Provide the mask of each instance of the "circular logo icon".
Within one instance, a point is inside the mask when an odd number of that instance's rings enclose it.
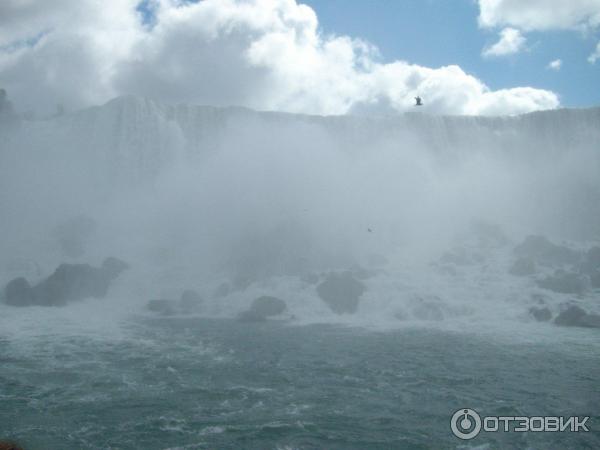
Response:
[[[468,408],[464,408],[456,411],[451,418],[451,429],[454,435],[459,438],[465,440],[472,439],[478,435],[481,429],[481,418],[477,412]]]

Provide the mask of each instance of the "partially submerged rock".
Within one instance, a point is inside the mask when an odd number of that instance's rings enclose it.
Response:
[[[360,298],[365,291],[365,287],[360,281],[356,280],[350,272],[345,272],[341,273],[331,273],[326,277],[325,281],[317,286],[317,292],[320,298],[337,314],[352,313],[356,312]]]
[[[177,302],[173,300],[163,299],[153,299],[148,302],[146,306],[148,310],[166,316],[173,315],[177,313]]]
[[[183,291],[179,301],[167,299],[154,299],[149,301],[146,306],[148,310],[161,315],[167,316],[179,314],[190,314],[199,312],[201,310],[203,303],[203,299],[196,291],[188,289],[188,290]]]
[[[577,305],[571,305],[557,316],[554,321],[555,324],[561,326],[583,327],[590,328],[600,328],[600,315],[588,313]]]
[[[579,261],[581,255],[576,251],[564,246],[554,244],[544,236],[536,235],[530,235],[520,244],[514,250],[516,255],[532,259],[539,263],[551,265],[573,264]]]
[[[261,296],[253,301],[249,309],[240,315],[239,319],[243,321],[250,322],[264,321],[270,317],[282,314],[287,308],[286,302],[276,297],[268,296]]]
[[[28,281],[22,277],[14,279],[7,284],[5,288],[5,303],[12,306],[25,306],[34,305],[36,302],[33,290]]]
[[[107,258],[100,269],[86,264],[61,264],[53,274],[33,287],[23,278],[18,278],[9,282],[5,289],[5,300],[7,304],[14,306],[29,306],[33,305],[48,306],[60,306],[70,302],[83,300],[87,298],[105,298],[111,282],[119,276],[121,272],[128,268],[127,264],[115,258]]]
[[[585,281],[579,274],[562,270],[557,270],[553,275],[537,281],[539,287],[550,290],[554,292],[566,294],[574,294],[579,295],[583,293],[586,287]]]
[[[188,289],[183,292],[180,299],[179,304],[180,309],[184,313],[193,313],[197,312],[201,309],[203,302],[202,297],[196,291]]]
[[[552,318],[552,314],[549,308],[547,307],[530,307],[529,312],[534,319],[539,322],[547,322],[551,320]]]

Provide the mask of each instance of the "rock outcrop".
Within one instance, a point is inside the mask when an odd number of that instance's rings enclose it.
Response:
[[[551,320],[552,318],[552,314],[549,308],[547,307],[530,307],[529,312],[534,319],[539,322],[547,322]]]
[[[253,301],[249,309],[241,314],[239,317],[240,320],[246,322],[257,322],[264,321],[270,317],[282,314],[287,308],[286,302],[276,297],[268,296],[261,296]]]
[[[17,278],[8,283],[5,289],[5,303],[14,306],[30,306],[34,305],[47,306],[61,306],[71,302],[83,300],[87,298],[105,298],[112,281],[118,277],[129,266],[124,262],[112,257],[106,259],[100,268],[94,267],[88,264],[61,264],[53,274],[33,287],[23,278]]]
[[[539,287],[550,290],[554,292],[565,294],[572,294],[581,295],[584,291],[586,287],[585,281],[579,274],[562,270],[557,270],[554,274],[543,279],[536,281]]]
[[[555,324],[561,326],[596,328],[600,328],[600,315],[596,314],[590,314],[578,306],[574,305],[571,305],[557,316],[554,321]]]
[[[317,286],[317,292],[320,297],[336,314],[355,313],[358,307],[360,298],[365,291],[365,286],[361,282],[354,278],[353,274],[349,272],[341,273],[330,273],[322,283]]]
[[[161,299],[152,299],[146,304],[146,308],[150,311],[162,315],[167,316],[179,314],[193,314],[201,311],[203,303],[203,298],[196,291],[188,289],[183,292],[179,300]]]
[[[536,235],[527,236],[523,243],[520,244],[513,250],[517,256],[529,258],[540,264],[552,265],[573,264],[579,261],[580,255],[578,252],[565,246],[557,245],[553,243],[544,236]]]

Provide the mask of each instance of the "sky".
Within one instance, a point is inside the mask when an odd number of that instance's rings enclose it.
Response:
[[[556,108],[600,105],[600,0],[303,0],[52,0],[3,0],[0,4],[0,84],[18,110],[48,114],[61,105],[68,111],[106,102],[116,96],[134,94],[170,103],[208,104],[218,106],[238,105],[255,109],[314,114],[392,114],[414,110],[414,96],[422,96],[425,105],[419,111],[437,114],[504,115]]]
[[[491,46],[499,40],[499,33],[505,26],[484,27],[479,25],[479,2],[472,0],[374,0],[305,0],[317,13],[323,33],[345,34],[365,39],[377,45],[384,61],[403,59],[423,66],[434,67],[455,64],[484,81],[491,89],[497,89],[528,85],[550,90],[558,93],[562,106],[581,107],[600,105],[600,60],[594,65],[587,60],[600,40],[600,28],[596,26],[589,30],[556,26],[546,29],[540,26],[536,29],[516,28],[526,40],[521,48],[513,53],[491,57],[482,55],[483,49]],[[520,2],[498,2],[507,4],[514,3],[517,10],[519,3],[540,3],[543,9],[553,10],[553,2],[533,2],[528,0]],[[597,18],[600,14],[600,2],[573,2],[573,10],[582,8],[578,3],[590,3]],[[517,23],[511,22],[508,27],[515,27]]]

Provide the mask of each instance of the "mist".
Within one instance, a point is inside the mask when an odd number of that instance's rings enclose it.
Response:
[[[302,276],[362,268],[379,272],[366,283],[376,292],[403,272],[414,280],[436,273],[432,264],[458,243],[476,235],[477,223],[497,227],[513,244],[532,234],[543,234],[558,242],[590,243],[599,240],[600,197],[599,174],[600,109],[551,111],[496,118],[438,116],[416,113],[386,116],[316,116],[256,112],[246,109],[164,104],[138,97],[121,97],[99,106],[44,120],[21,120],[3,124],[0,157],[2,228],[0,250],[4,284],[17,275],[41,279],[61,263],[98,263],[111,254],[131,264],[131,270],[118,282],[128,302],[140,306],[155,296],[173,295],[191,286],[208,299],[207,313],[237,314],[252,297],[247,292],[296,289],[295,311],[322,313],[317,296],[289,286]],[[213,299],[214,290],[224,283],[231,284],[232,298]],[[382,307],[377,301],[361,301],[359,316]],[[386,268],[372,266],[372,260],[385,261]],[[404,297],[398,291],[385,297]]]

